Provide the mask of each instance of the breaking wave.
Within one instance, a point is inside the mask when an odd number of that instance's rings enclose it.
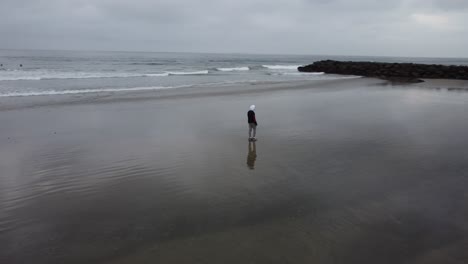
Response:
[[[272,70],[298,70],[296,69],[302,65],[262,65],[262,67]]]
[[[236,67],[232,68],[216,68],[217,71],[229,72],[234,71],[248,71],[251,69],[248,67]]]
[[[204,71],[180,72],[175,71],[175,72],[146,73],[128,73],[102,72],[98,73],[76,72],[58,72],[36,71],[13,71],[0,74],[0,81],[8,81],[31,80],[43,80],[66,79],[88,79],[111,78],[120,78],[143,77],[166,77],[172,75],[203,75],[209,73],[208,69]]]
[[[323,75],[326,73],[322,72],[283,72],[279,73],[271,73],[271,75],[281,75],[298,76],[310,76],[319,75]]]
[[[151,73],[143,75],[143,77],[164,77],[169,76],[169,73]]]
[[[209,73],[208,69],[203,71],[198,71],[186,72],[180,71],[182,72],[167,72],[168,75],[205,75]]]
[[[0,94],[0,97],[16,97],[39,96],[61,95],[80,94],[96,93],[115,92],[123,92],[128,91],[132,92],[137,91],[150,91],[166,89],[177,88],[190,87],[194,85],[182,85],[180,86],[172,86],[166,87],[162,86],[160,87],[146,87],[124,88],[115,88],[93,89],[71,90],[64,90],[60,91],[52,90],[45,91],[29,92],[14,92],[10,93]]]

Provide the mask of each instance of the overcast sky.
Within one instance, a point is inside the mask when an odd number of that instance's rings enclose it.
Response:
[[[53,49],[155,51],[254,53],[289,54],[360,55],[463,57],[468,57],[468,0],[0,0],[0,48]]]

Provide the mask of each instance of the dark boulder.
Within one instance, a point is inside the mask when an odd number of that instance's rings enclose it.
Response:
[[[453,79],[468,80],[468,66],[453,66],[405,63],[391,63],[369,62],[361,62],[341,61],[325,60],[323,61],[319,61],[309,65],[297,68],[301,72],[323,72],[331,74],[356,75],[367,77],[373,77],[400,82],[421,82],[420,78],[443,79]]]

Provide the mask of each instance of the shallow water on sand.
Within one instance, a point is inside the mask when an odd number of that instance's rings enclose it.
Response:
[[[468,260],[468,197],[465,190],[468,185],[468,121],[468,94],[403,87],[361,87],[342,89],[304,89],[234,95],[49,107],[0,112],[0,207],[0,263],[462,263]],[[258,142],[249,144],[247,137],[246,111],[251,102],[257,104]]]

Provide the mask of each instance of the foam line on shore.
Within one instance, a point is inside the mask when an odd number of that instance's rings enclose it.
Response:
[[[124,88],[114,88],[94,89],[72,90],[55,91],[55,90],[44,91],[36,92],[17,92],[2,94],[0,94],[0,97],[20,97],[39,96],[62,95],[82,94],[93,93],[111,92],[140,91],[149,91],[166,89],[181,88],[186,87],[190,87],[193,85],[180,85],[182,86],[165,87],[161,86],[155,87],[146,87]]]
[[[217,71],[227,72],[238,71],[248,71],[251,69],[248,67],[234,67],[230,68],[216,68]]]
[[[262,65],[262,67],[272,70],[296,70],[302,65]]]

